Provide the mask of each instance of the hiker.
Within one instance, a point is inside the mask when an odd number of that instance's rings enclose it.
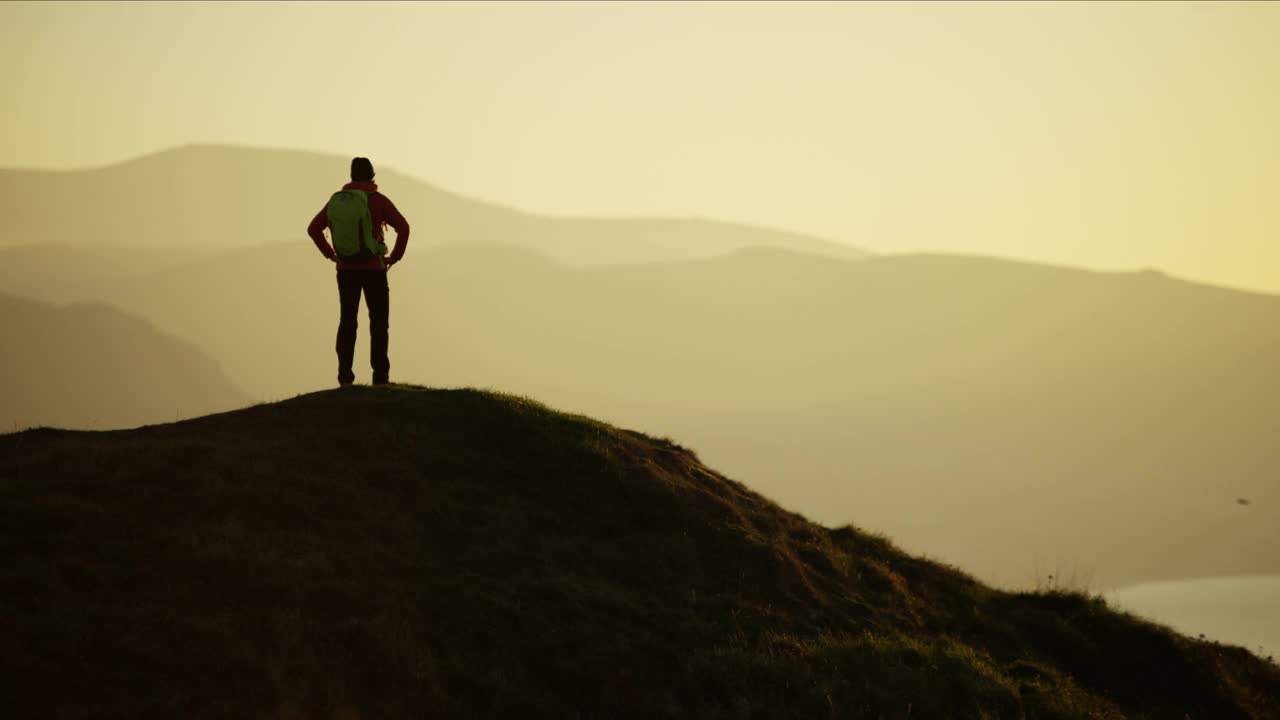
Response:
[[[340,306],[340,319],[336,340],[339,386],[348,386],[354,382],[353,364],[360,296],[364,294],[370,325],[370,357],[373,385],[388,383],[390,366],[388,355],[389,299],[387,270],[402,259],[409,235],[409,224],[389,199],[378,191],[371,162],[362,156],[351,160],[350,172],[351,182],[334,194],[309,224],[307,232],[321,253],[336,264]],[[384,228],[389,224],[397,234],[394,249],[388,256],[384,238]],[[326,240],[323,230],[328,227],[333,245]]]

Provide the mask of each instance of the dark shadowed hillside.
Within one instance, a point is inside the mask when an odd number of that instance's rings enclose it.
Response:
[[[303,152],[192,144],[99,169],[76,171],[43,171],[0,169],[0,212],[8,219],[0,234],[0,247],[31,244],[124,245],[158,248],[242,248],[291,239],[306,241],[305,227],[334,191],[347,181],[350,158]],[[699,219],[591,219],[543,217],[461,197],[394,171],[395,158],[373,158],[380,186],[410,220],[413,235],[436,242],[461,245],[507,243],[535,248],[562,262],[573,264],[631,263],[716,256],[749,246],[773,246],[846,258],[864,257],[864,252],[832,241],[795,233]]]
[[[90,429],[132,426],[162,422],[248,405],[249,398],[230,384],[216,362],[192,346],[160,332],[146,321],[99,304],[77,304],[58,308],[0,294],[0,336],[4,336],[0,364],[0,433],[41,425]]]
[[[1086,596],[1005,594],[944,566],[905,555],[879,536],[813,524],[713,471],[678,445],[550,410],[531,401],[477,392],[392,388],[333,391],[171,425],[97,434],[44,430],[0,437],[0,696],[5,717],[418,717],[1269,718],[1280,712],[1280,671],[1241,649],[1199,642],[1117,613]]]

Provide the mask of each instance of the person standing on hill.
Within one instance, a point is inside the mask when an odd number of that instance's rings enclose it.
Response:
[[[373,385],[388,383],[390,366],[388,354],[389,303],[388,269],[400,261],[405,252],[410,230],[408,223],[389,198],[378,192],[371,161],[363,156],[351,160],[350,172],[351,182],[335,193],[310,222],[307,232],[321,253],[336,264],[340,306],[340,319],[336,340],[339,386],[347,386],[354,382],[353,364],[360,296],[364,295],[370,326],[370,355]],[[396,233],[395,246],[388,256],[383,230],[389,224]],[[331,233],[332,247],[323,232],[327,227]]]

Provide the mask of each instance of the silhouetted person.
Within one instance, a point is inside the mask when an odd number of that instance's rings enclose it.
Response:
[[[355,157],[351,163],[350,176],[352,181],[335,193],[310,223],[307,232],[321,253],[336,264],[340,306],[340,321],[337,333],[338,381],[341,386],[351,385],[355,378],[353,365],[360,297],[363,291],[370,321],[370,357],[373,385],[388,383],[390,366],[388,355],[389,293],[386,271],[403,257],[409,234],[409,225],[390,199],[378,192],[371,163],[366,157]],[[396,232],[395,247],[388,257],[383,228],[389,224]],[[324,236],[325,227],[329,229],[333,245]]]

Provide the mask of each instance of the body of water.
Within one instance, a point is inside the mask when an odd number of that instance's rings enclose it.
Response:
[[[1109,591],[1103,594],[1111,606],[1172,627],[1182,633],[1194,637],[1201,635],[1208,639],[1246,647],[1263,657],[1280,657],[1280,575],[1200,578],[1138,584]]]

